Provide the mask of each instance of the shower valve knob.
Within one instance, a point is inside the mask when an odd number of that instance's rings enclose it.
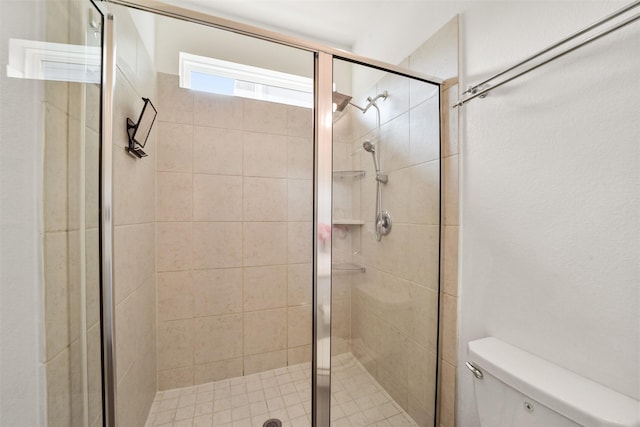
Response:
[[[387,235],[390,233],[392,226],[391,216],[387,211],[379,212],[376,223],[376,227],[378,231],[381,235]]]

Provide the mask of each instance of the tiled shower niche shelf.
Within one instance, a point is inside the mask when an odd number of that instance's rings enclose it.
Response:
[[[366,175],[364,170],[343,170],[341,171],[333,171],[333,178],[336,179],[355,179],[362,178]]]
[[[350,274],[359,273],[366,273],[366,268],[358,264],[352,263],[333,263],[332,268],[333,272],[338,273]]]
[[[364,221],[363,220],[353,219],[336,219],[332,221],[333,225],[364,225]]]

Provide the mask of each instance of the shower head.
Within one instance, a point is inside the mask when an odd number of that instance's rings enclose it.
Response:
[[[345,95],[341,93],[333,91],[332,101],[335,106],[335,111],[340,112],[344,110],[351,100],[352,98],[351,96]]]
[[[387,175],[380,174],[380,170],[376,154],[375,144],[368,140],[365,140],[362,145],[364,150],[372,154],[374,165],[376,175],[375,178],[378,182],[385,184],[387,183]]]
[[[365,140],[362,145],[364,150],[372,154],[376,176],[378,176],[380,171],[377,160],[376,155],[375,144],[368,140]]]
[[[375,152],[375,146],[371,141],[367,140],[363,142],[363,146],[364,150],[368,152],[373,153]]]

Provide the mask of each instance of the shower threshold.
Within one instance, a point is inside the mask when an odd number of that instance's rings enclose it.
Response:
[[[281,419],[283,427],[310,427],[311,411],[311,363],[303,363],[247,376],[218,381],[194,386],[157,392],[152,406],[145,427],[260,427],[269,419]],[[349,352],[332,358],[332,394],[331,427],[380,426],[391,427],[418,426]]]

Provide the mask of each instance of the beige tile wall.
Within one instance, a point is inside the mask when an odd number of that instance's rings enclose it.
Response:
[[[381,126],[379,139],[376,134],[375,109],[371,109],[365,116],[355,110],[352,114],[353,130],[351,149],[353,169],[364,169],[367,175],[360,182],[359,218],[365,221],[354,251],[361,253],[354,258],[366,267],[366,273],[352,276],[352,347],[354,355],[403,408],[421,425],[433,425],[435,410],[438,294],[439,190],[440,175],[438,114],[439,94],[436,86],[417,82],[396,75],[386,75],[357,102],[364,106],[365,98],[387,90],[390,98],[379,102],[381,113]],[[379,242],[375,240],[374,223],[376,186],[372,155],[362,149],[362,142],[368,139],[376,142],[380,155],[381,170],[388,175],[388,183],[382,187],[383,209],[390,212],[393,222],[392,231]]]
[[[119,426],[142,426],[145,422],[157,389],[156,382],[156,340],[155,213],[155,158],[157,154],[157,123],[153,128],[145,147],[149,157],[140,160],[127,153],[128,137],[126,131],[126,118],[138,119],[143,104],[142,97],[148,97],[157,106],[156,81],[153,61],[148,53],[127,9],[113,6],[118,28],[117,37],[118,51],[114,109],[114,144],[113,149],[114,171],[114,268],[116,360],[117,392],[116,412]]]
[[[352,272],[342,270],[338,268],[333,270],[332,281],[332,328],[331,332],[332,338],[331,349],[332,355],[351,352],[352,317],[351,312],[351,288],[354,276]],[[360,191],[358,178],[341,178],[339,174],[333,181],[333,219],[335,223],[345,219],[349,220],[360,219],[358,204]],[[347,109],[345,114],[335,113],[333,128],[333,171],[350,171],[355,169],[351,164],[352,126],[352,121]],[[353,261],[353,253],[358,247],[353,243],[359,240],[361,225],[332,225],[332,251],[333,263],[348,263]]]
[[[94,111],[99,111],[98,88],[94,85],[46,81],[44,97],[45,123],[44,137],[43,204],[44,233],[43,246],[44,261],[45,361],[47,409],[47,426],[101,425],[101,378],[99,300],[97,173],[98,169],[98,125]],[[46,2],[46,37],[48,42],[83,44],[88,13],[87,4],[79,1],[56,0]],[[85,106],[87,111],[81,111],[81,106]],[[84,405],[86,396],[88,405]]]
[[[441,208],[442,224],[440,295],[440,337],[438,393],[438,426],[443,427],[455,427],[455,405],[456,393],[455,384],[457,336],[458,254],[458,171],[459,157],[458,134],[458,110],[451,107],[458,100],[458,17],[454,17],[410,56],[409,64],[410,68],[446,79],[442,87],[441,108],[441,120],[442,138],[441,142],[442,168],[442,204]]]
[[[44,111],[45,111],[43,189],[45,234],[43,239],[45,312],[45,351],[47,390],[47,425],[58,426],[71,425],[71,416],[70,332],[69,301],[69,264],[68,237],[71,231],[67,213],[69,201],[67,189],[69,169],[68,165],[69,137],[68,84],[63,82],[47,82],[45,86]],[[69,38],[68,27],[57,29],[56,17],[68,22],[69,6],[68,2],[47,2],[47,41],[67,43]]]
[[[159,74],[156,228],[158,349],[158,387],[162,390],[263,371],[309,360],[311,339],[311,278],[312,186],[313,154],[311,109],[192,91],[179,88],[177,75]]]
[[[457,115],[451,106],[457,97],[457,17],[421,46],[402,64],[423,73],[447,78],[440,97],[429,87],[394,76],[385,77],[370,91],[378,93],[388,89],[390,98],[380,103],[382,127],[380,134],[381,169],[389,175],[389,182],[383,188],[383,208],[390,212],[394,221],[392,232],[380,242],[375,241],[373,226],[370,218],[375,210],[375,185],[371,154],[361,150],[362,140],[375,138],[374,123],[356,111],[353,115],[353,169],[365,169],[368,175],[360,184],[360,213],[366,222],[354,251],[360,250],[361,257],[355,256],[368,268],[365,274],[353,276],[352,319],[353,353],[392,396],[420,425],[431,426],[439,413],[438,426],[454,427],[456,349],[458,198],[457,190],[458,172]],[[442,108],[441,139],[438,127],[429,117],[438,117],[438,108]],[[442,179],[442,204],[439,212],[440,179]],[[440,366],[440,378],[435,378],[435,364]],[[441,308],[440,329],[438,332],[438,302]],[[440,276],[438,279],[438,254],[441,250]],[[435,402],[436,383],[439,397]]]
[[[443,190],[445,202],[443,206],[442,245],[443,256],[441,262],[441,283],[440,302],[441,306],[440,327],[440,354],[439,405],[440,413],[439,422],[441,427],[455,427],[456,368],[457,360],[456,352],[457,346],[458,245],[458,164],[459,160],[457,142],[457,110],[452,109],[452,105],[458,100],[458,90],[457,79],[453,79],[443,92],[442,104],[443,108],[443,126],[448,127],[451,131],[443,142],[449,145],[444,147]]]

